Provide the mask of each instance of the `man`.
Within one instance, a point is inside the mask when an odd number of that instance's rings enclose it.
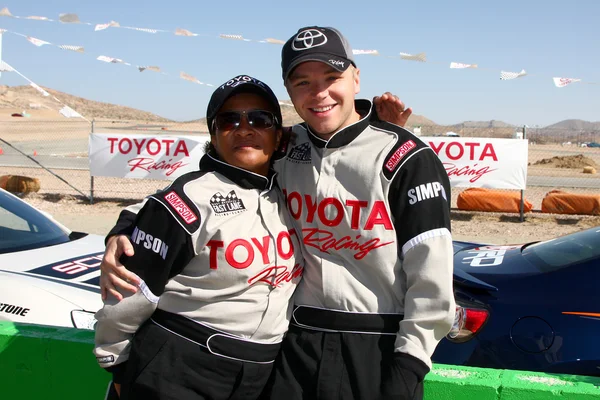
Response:
[[[452,290],[452,251],[449,211],[450,185],[443,166],[432,150],[415,136],[397,125],[381,122],[371,101],[353,99],[360,89],[360,74],[347,41],[336,29],[308,26],[299,30],[284,46],[282,53],[283,80],[294,106],[306,123],[294,127],[295,141],[289,144],[284,156],[275,162],[279,183],[286,196],[289,211],[302,228],[305,263],[304,275],[295,295],[296,307],[266,399],[329,399],[422,398],[422,379],[431,367],[430,357],[437,344],[450,329],[455,308]]]
[[[285,86],[298,113],[306,123],[294,127],[295,142],[275,165],[291,213],[302,228],[306,271],[295,295],[295,310],[276,367],[268,397],[275,399],[325,399],[422,398],[422,379],[431,367],[430,355],[453,324],[455,306],[452,289],[452,247],[449,212],[449,180],[441,162],[429,147],[408,131],[378,119],[370,101],[354,99],[360,88],[360,70],[356,67],[348,41],[334,28],[314,27],[301,28],[284,46],[282,52],[282,71]]]

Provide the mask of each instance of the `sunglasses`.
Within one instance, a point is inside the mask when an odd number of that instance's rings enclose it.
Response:
[[[216,129],[222,131],[229,131],[238,128],[241,123],[242,116],[246,115],[247,123],[252,127],[256,129],[267,129],[271,128],[277,124],[277,119],[273,113],[265,110],[252,110],[250,111],[227,111],[220,113],[215,117],[214,124]]]

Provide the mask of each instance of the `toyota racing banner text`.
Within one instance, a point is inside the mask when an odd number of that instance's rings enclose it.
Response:
[[[528,159],[528,141],[519,139],[473,138],[439,137],[421,137],[421,139],[431,147],[441,160],[448,174],[452,187],[476,187],[502,189],[517,189],[522,190],[526,189],[526,183]]]
[[[204,144],[211,139],[209,135],[187,136],[142,135],[132,134],[104,134],[90,133],[89,152],[90,172],[91,176],[102,176],[165,180],[172,180],[187,172],[198,170],[200,160],[204,152]]]

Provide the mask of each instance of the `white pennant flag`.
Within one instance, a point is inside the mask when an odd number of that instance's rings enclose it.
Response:
[[[184,36],[189,36],[187,37],[193,36],[197,36],[199,35],[188,30],[180,28],[177,28],[175,32],[175,35]]]
[[[401,59],[415,61],[422,62],[426,62],[426,55],[425,53],[421,53],[414,55],[406,53],[402,53],[401,51],[400,55]]]
[[[450,68],[455,69],[475,68],[479,67],[478,66],[477,64],[468,64],[453,62],[450,63]]]
[[[524,69],[520,72],[509,72],[501,71],[500,79],[503,80],[509,80],[519,78],[527,75],[526,71]]]
[[[144,72],[142,71],[147,70],[158,72],[160,72],[160,68],[157,66],[139,66],[137,67],[140,72]]]
[[[69,13],[59,14],[59,21],[63,23],[81,23],[77,14]]]
[[[31,86],[39,92],[45,97],[49,96],[50,95],[48,92],[38,85],[32,82],[31,81],[30,86]]]
[[[5,7],[0,10],[0,16],[2,16],[13,17],[13,16],[7,7]]]
[[[180,78],[199,84],[203,84],[198,79],[182,71],[181,73],[180,71]]]
[[[26,39],[33,44],[39,47],[40,47],[47,44],[52,44],[50,43],[33,37],[27,36]]]
[[[102,55],[97,57],[97,60],[103,61],[109,63],[124,63],[123,60]]]
[[[1,60],[0,61],[0,72],[13,72],[14,70],[10,65],[5,62]]]
[[[369,50],[353,49],[353,54],[356,55],[379,55],[379,52],[376,50]]]
[[[281,44],[281,45],[285,44],[285,41],[278,39],[272,38],[269,38],[265,39],[265,42],[273,44]]]
[[[24,18],[27,19],[34,20],[49,21],[53,21],[49,19],[49,18],[41,16],[28,16]]]
[[[110,27],[120,27],[120,25],[119,23],[115,21],[111,21],[111,22],[103,24],[97,24],[94,29],[96,31],[104,30]]]
[[[154,34],[158,32],[158,30],[154,29],[143,28],[131,27],[122,27],[124,28],[139,31],[150,33],[154,33]]]
[[[554,77],[553,80],[556,87],[564,87],[572,83],[579,82],[581,81],[581,79],[573,78],[568,78]]]
[[[59,110],[59,113],[66,117],[67,118],[84,118],[80,114],[68,106],[65,105],[64,107]]]
[[[246,39],[241,36],[243,35],[229,34],[219,34],[219,37],[225,39],[239,40],[246,41],[251,41],[248,39]]]
[[[58,47],[64,50],[68,50],[80,53],[84,53],[84,47],[80,46],[66,45],[59,45]]]

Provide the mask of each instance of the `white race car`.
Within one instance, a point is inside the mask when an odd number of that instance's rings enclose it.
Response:
[[[102,305],[99,286],[100,264],[104,250],[104,240],[102,236],[70,231],[47,214],[38,210],[7,191],[0,189],[0,320],[6,320],[22,323],[93,329],[95,323],[94,314]]]

